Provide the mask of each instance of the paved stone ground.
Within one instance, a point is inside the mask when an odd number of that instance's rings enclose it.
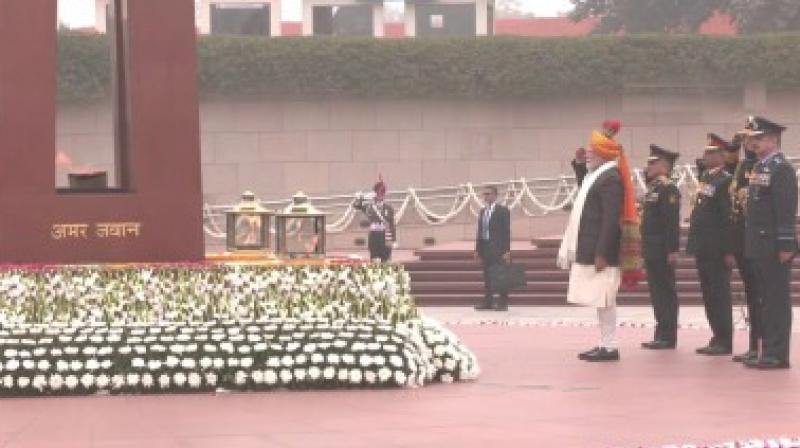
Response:
[[[695,356],[693,349],[707,340],[706,329],[682,329],[678,351],[646,352],[637,346],[650,336],[651,329],[628,327],[620,329],[623,362],[612,364],[587,364],[576,360],[575,354],[595,342],[598,329],[572,324],[589,320],[592,316],[582,309],[528,308],[515,310],[502,317],[502,323],[476,325],[489,319],[468,309],[431,309],[426,312],[445,321],[460,322],[450,325],[479,356],[484,373],[478,382],[435,386],[415,390],[263,393],[243,394],[0,400],[0,448],[140,447],[227,448],[278,447],[520,447],[543,446],[576,447],[654,447],[677,442],[711,443],[724,440],[800,435],[797,412],[800,406],[800,368],[773,372],[750,371],[726,359]],[[647,322],[648,308],[625,308],[620,315]],[[696,319],[699,309],[686,309],[683,314],[685,320]],[[799,336],[794,344],[794,360],[800,364]],[[566,327],[547,326],[556,321],[571,321]],[[741,345],[746,333],[736,332]]]

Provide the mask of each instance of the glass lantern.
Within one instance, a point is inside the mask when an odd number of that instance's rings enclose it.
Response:
[[[267,251],[270,247],[269,233],[271,226],[272,212],[262,207],[253,192],[247,191],[242,194],[241,201],[230,211],[226,212],[227,251],[231,252],[252,251]]]
[[[324,257],[325,253],[326,221],[326,216],[312,205],[304,193],[299,192],[293,196],[293,202],[281,213],[276,214],[275,221],[276,245],[276,255],[291,258],[311,258]]]

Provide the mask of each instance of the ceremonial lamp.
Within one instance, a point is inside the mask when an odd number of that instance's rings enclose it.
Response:
[[[261,206],[252,191],[247,191],[242,194],[241,201],[231,210],[226,213],[227,251],[232,252],[262,252],[270,249],[270,236],[271,220],[274,213]]]
[[[305,257],[309,258],[324,257],[325,253],[326,221],[325,214],[316,209],[309,201],[307,196],[302,192],[298,192],[293,196],[292,203],[283,211],[275,215],[276,255],[290,258]]]

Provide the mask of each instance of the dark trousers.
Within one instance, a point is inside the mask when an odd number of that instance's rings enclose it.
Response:
[[[762,327],[763,334],[762,357],[774,358],[785,361],[789,361],[792,320],[792,310],[790,292],[791,262],[782,265],[777,258],[764,258],[750,259],[755,269],[761,297],[762,309]]]
[[[370,260],[374,260],[379,259],[383,262],[388,262],[391,258],[392,252],[392,248],[387,246],[386,235],[384,231],[370,231],[368,235],[368,247],[370,255]]]
[[[645,264],[650,295],[657,324],[655,331],[654,340],[670,342],[674,344],[677,340],[679,306],[677,293],[675,269],[669,264],[666,255],[662,257],[645,259]]]
[[[696,259],[705,309],[707,318],[713,334],[712,343],[728,348],[732,348],[733,327],[732,318],[732,303],[730,285],[731,272],[725,263],[722,253],[712,253],[710,254],[697,254]]]
[[[752,260],[745,259],[743,252],[735,253],[737,267],[745,289],[745,296],[748,312],[749,330],[749,350],[755,351],[759,351],[759,344],[763,336],[762,331],[762,304],[759,294],[757,276],[756,270]]]
[[[492,285],[490,271],[493,266],[499,265],[505,263],[501,255],[496,254],[489,242],[484,240],[479,240],[478,245],[478,253],[481,259],[483,271],[484,287],[484,300],[486,304],[491,304],[494,300],[494,295],[498,293],[496,292]],[[500,292],[500,300],[507,303],[508,297],[507,292]]]

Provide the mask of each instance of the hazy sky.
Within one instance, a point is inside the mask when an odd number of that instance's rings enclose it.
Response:
[[[79,27],[92,26],[94,23],[94,0],[58,0],[60,20],[72,27]],[[520,0],[528,11],[534,13],[538,16],[555,16],[570,9],[571,5],[570,0]],[[283,7],[283,21],[299,21],[301,17],[301,0],[284,0]],[[502,0],[495,0],[501,3]],[[395,3],[403,3],[399,1]]]

